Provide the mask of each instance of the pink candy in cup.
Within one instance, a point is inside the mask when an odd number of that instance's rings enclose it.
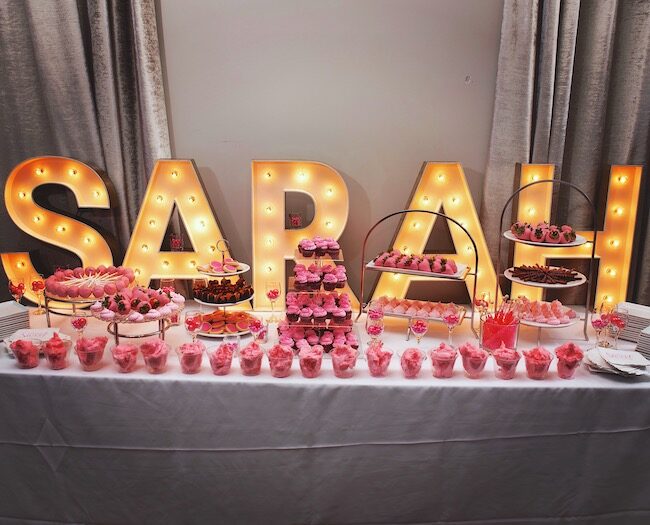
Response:
[[[204,344],[199,341],[181,344],[176,350],[181,367],[182,373],[187,374],[194,374],[199,372],[201,367],[203,352],[205,348]]]
[[[68,355],[69,357],[69,351],[71,347],[71,341],[67,339],[61,339],[57,333],[54,333],[52,337],[43,345],[43,350],[49,367],[54,370],[58,370],[66,368],[69,364]]]
[[[112,351],[111,351],[114,363],[118,366],[118,371],[121,373],[127,373],[131,372],[135,369],[137,362],[138,348],[136,345],[124,344],[113,346]]]
[[[492,352],[495,362],[495,376],[500,379],[508,380],[515,377],[517,365],[521,357],[517,350],[512,348],[507,348],[503,342],[500,347]]]
[[[254,341],[245,346],[240,352],[239,355],[240,366],[243,374],[247,376],[254,376],[259,374],[261,370],[262,360],[264,354],[261,346]]]
[[[239,342],[225,342],[207,349],[207,352],[212,370],[215,375],[225,375],[229,373],[231,367],[233,355],[238,351],[239,346]]]
[[[482,323],[481,336],[481,347],[492,351],[500,348],[502,343],[508,348],[516,348],[517,335],[519,324],[519,320],[513,320],[505,325],[497,319],[489,317]]]
[[[476,379],[479,378],[485,366],[489,354],[484,350],[476,347],[468,342],[459,347],[459,353],[461,354],[463,366],[467,376],[472,379]]]
[[[408,348],[401,353],[400,360],[400,364],[405,378],[415,378],[419,375],[425,356],[424,352],[417,348],[413,347],[414,348]]]
[[[333,368],[335,376],[339,378],[349,378],[353,376],[358,354],[358,351],[346,345],[338,345],[330,353]]]
[[[147,371],[152,374],[157,374],[164,373],[166,369],[169,347],[162,339],[153,339],[141,344],[140,349],[142,353]]]
[[[10,343],[10,347],[16,359],[17,366],[22,369],[29,369],[38,366],[39,362],[39,352],[42,345],[42,341],[35,339],[28,340],[17,340]]]
[[[529,350],[524,350],[523,353],[525,360],[526,368],[528,377],[531,379],[541,380],[546,378],[550,364],[552,360],[552,356],[549,351],[542,347],[536,347]]]
[[[268,351],[267,356],[268,358],[272,376],[278,378],[283,378],[290,375],[294,354],[292,349],[288,346],[276,344]]]
[[[372,341],[369,345],[368,349],[366,352],[366,357],[369,371],[372,377],[382,377],[386,375],[393,353],[392,351],[384,348],[382,341]]]
[[[563,379],[572,379],[584,356],[582,349],[573,343],[569,342],[560,346],[555,349],[555,354],[558,360],[557,365],[558,376]]]
[[[443,342],[437,347],[430,350],[429,355],[431,360],[433,376],[437,378],[449,378],[453,376],[454,367],[458,352],[454,347]]]
[[[83,338],[78,339],[75,345],[75,350],[83,371],[94,371],[98,369],[102,366],[102,360],[105,347],[108,341],[107,336],[98,336],[100,337],[88,338]]]
[[[303,345],[298,354],[300,367],[303,377],[308,378],[316,378],[320,373],[322,363],[323,351],[323,347],[320,345],[308,346],[310,345]]]

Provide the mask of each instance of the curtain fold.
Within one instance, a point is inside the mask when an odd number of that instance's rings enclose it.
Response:
[[[492,253],[496,254],[500,205],[511,193],[515,183],[514,164],[518,162],[550,163],[556,166],[555,177],[578,184],[599,206],[606,197],[610,164],[644,164],[648,161],[650,117],[650,8],[646,0],[602,0],[598,2],[575,0],[505,0],[498,68],[494,115],[481,215],[484,230]],[[647,232],[648,214],[648,182],[644,180],[637,222],[637,236],[634,248],[634,265],[629,288],[629,299],[650,305],[650,265],[642,263],[650,257],[650,237]],[[580,228],[592,228],[591,215],[587,206],[577,194],[562,192],[555,201],[554,218],[559,221],[569,220]]]
[[[111,195],[111,213],[81,210],[78,215],[114,235],[119,243],[114,257],[120,261],[138,213],[149,175],[157,158],[171,157],[154,0],[1,0],[0,5],[0,71],[4,72],[0,90],[0,171],[4,181],[14,165],[31,156],[62,155],[77,158],[96,168],[108,178],[116,190]],[[2,251],[23,251],[38,247],[45,260],[55,253],[59,264],[72,257],[25,235],[14,227],[4,208],[0,220],[9,226],[0,243]],[[66,191],[60,191],[62,200],[66,200]]]

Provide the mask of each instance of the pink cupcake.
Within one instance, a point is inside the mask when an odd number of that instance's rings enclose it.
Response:
[[[337,278],[334,274],[330,273],[326,273],[323,279],[323,288],[327,291],[331,291],[335,290],[338,280]]]
[[[300,317],[300,309],[299,307],[294,305],[295,306],[288,306],[286,310],[286,314],[287,320],[291,323],[299,322],[298,321]]]
[[[311,324],[313,313],[311,309],[306,307],[300,310],[300,322],[306,324]]]
[[[346,311],[340,308],[336,308],[332,313],[332,321],[336,324],[344,324],[346,319]]]

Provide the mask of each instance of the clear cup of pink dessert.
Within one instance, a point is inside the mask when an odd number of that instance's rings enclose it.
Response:
[[[550,364],[552,360],[552,355],[549,351],[542,347],[536,347],[531,349],[523,351],[526,366],[527,374],[530,379],[541,380],[545,379],[547,376]]]
[[[294,354],[290,346],[275,344],[267,352],[271,373],[273,377],[280,378],[288,377],[290,375]]]
[[[94,371],[101,368],[105,348],[108,341],[107,336],[98,336],[100,337],[88,338],[80,338],[76,341],[75,350],[81,366],[84,371]]]
[[[52,337],[43,344],[43,351],[50,369],[57,370],[63,369],[69,366],[69,355],[72,344],[71,340],[67,339],[61,339],[57,333],[54,333]]]
[[[521,356],[517,350],[512,348],[507,348],[503,342],[500,347],[492,352],[493,357],[495,361],[495,376],[500,379],[507,380],[514,378],[516,373],[516,369]]]
[[[400,354],[400,364],[404,377],[408,379],[412,379],[417,377],[421,370],[422,364],[426,357],[425,353],[417,347],[404,349]]]
[[[238,354],[240,341],[239,336],[230,336],[225,338],[223,342],[217,345],[210,347],[206,350],[212,370],[215,375],[227,375],[231,368],[233,355]]]
[[[137,363],[138,349],[137,345],[127,344],[121,344],[113,347],[111,351],[113,360],[117,366],[120,373],[127,373],[132,372],[135,368]]]
[[[385,348],[382,342],[378,340],[372,340],[369,344],[366,354],[367,365],[371,376],[376,377],[382,377],[386,375],[388,370],[393,353],[392,350]]]
[[[261,370],[262,360],[264,353],[261,347],[257,342],[253,341],[240,350],[239,357],[240,365],[243,375],[250,376],[254,376],[259,374]]]
[[[467,376],[472,379],[476,379],[480,377],[486,364],[489,355],[488,352],[471,344],[468,342],[459,347],[459,352],[461,355],[463,366]]]
[[[437,378],[449,378],[453,376],[454,367],[458,353],[455,347],[443,342],[439,346],[430,350],[429,355],[431,360],[433,376]]]
[[[141,344],[140,349],[142,353],[147,371],[152,374],[157,374],[164,373],[166,370],[168,354],[169,354],[169,347],[162,339],[151,339]]]
[[[337,378],[349,378],[353,376],[359,351],[347,345],[337,345],[330,353],[334,373]]]
[[[199,372],[201,368],[203,353],[205,349],[205,345],[199,341],[192,341],[194,342],[185,343],[177,347],[176,351],[181,367],[182,373],[187,374],[195,374]]]
[[[24,340],[17,340],[10,343],[10,347],[16,360],[16,365],[22,369],[30,369],[39,365],[39,352],[42,346],[42,341],[35,339],[28,339]]]
[[[320,373],[323,355],[323,346],[319,345],[310,346],[308,345],[303,345],[298,354],[300,367],[303,377],[308,378],[316,378]]]
[[[563,379],[572,379],[584,356],[582,349],[573,343],[569,342],[560,346],[555,349],[555,354],[558,360],[557,365],[558,376]]]

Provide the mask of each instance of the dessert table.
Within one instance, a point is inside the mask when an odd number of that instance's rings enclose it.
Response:
[[[134,373],[120,375],[106,354],[102,370],[84,373],[77,363],[64,371],[50,371],[43,362],[35,369],[21,370],[2,352],[0,373],[0,523],[104,523],[127,524],[198,523],[420,524],[425,523],[649,523],[650,515],[650,405],[650,381],[595,375],[581,368],[573,380],[558,379],[553,363],[548,380],[536,381],[526,378],[523,360],[513,381],[495,379],[491,358],[481,379],[466,379],[459,359],[451,379],[434,379],[427,360],[419,379],[405,380],[394,356],[387,378],[371,378],[362,360],[353,379],[337,379],[327,359],[319,379],[302,379],[296,362],[291,377],[280,379],[271,377],[266,359],[260,377],[242,377],[236,361],[229,376],[214,377],[206,360],[199,375],[182,375],[176,355],[170,355],[168,372],[161,375],[148,375],[141,362]],[[391,320],[384,340],[390,348],[405,348],[404,321]],[[446,337],[445,328],[437,324],[421,343],[426,349]],[[169,329],[167,339],[172,346],[188,338],[180,326]],[[519,348],[533,347],[537,331],[522,329]],[[86,334],[105,334],[105,324],[91,319]],[[580,326],[560,331],[564,338],[579,342]],[[456,343],[470,338],[467,325],[453,333]],[[54,324],[70,335],[69,319],[53,318]],[[44,318],[31,316],[34,325],[44,326]]]

